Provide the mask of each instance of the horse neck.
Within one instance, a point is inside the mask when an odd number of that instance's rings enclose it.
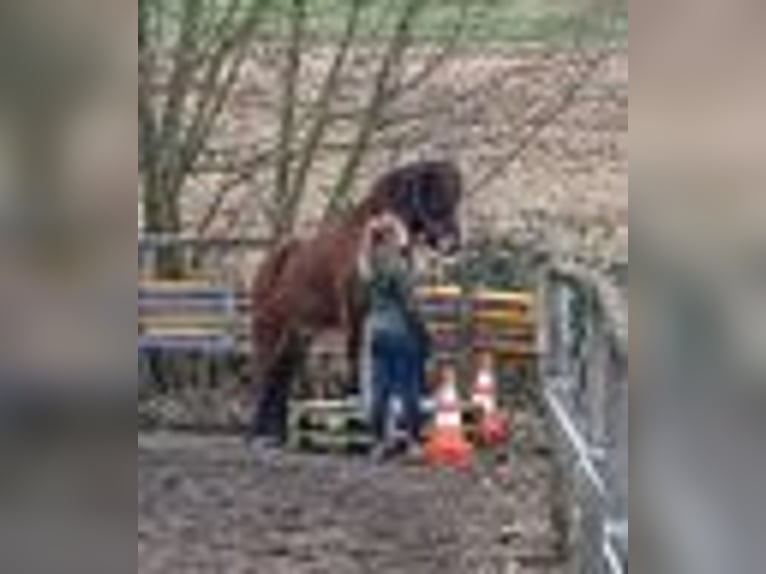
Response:
[[[345,217],[341,218],[338,224],[338,228],[342,233],[349,234],[357,240],[360,240],[363,236],[368,222],[385,210],[375,201],[370,197],[357,205],[349,211]]]
[[[368,197],[352,208],[348,216],[351,221],[363,226],[371,219],[376,216],[385,211],[385,206],[381,205],[381,202],[375,197]]]
[[[327,235],[324,235],[323,240],[328,242],[334,246],[333,250],[338,272],[344,273],[352,267],[356,267],[359,255],[370,220],[384,211],[375,200],[368,198],[353,207],[337,220]]]

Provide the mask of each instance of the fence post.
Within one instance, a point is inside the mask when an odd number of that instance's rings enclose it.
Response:
[[[607,445],[608,429],[607,413],[608,403],[607,397],[610,384],[610,349],[598,311],[594,309],[595,313],[590,320],[592,331],[589,343],[587,372],[588,400],[589,443],[592,454],[602,463]]]
[[[548,272],[542,272],[538,279],[537,297],[538,305],[538,348],[540,360],[539,376],[545,381],[550,377],[560,376],[563,372],[563,361],[564,348],[559,317],[560,310],[559,293],[554,287],[553,277]]]
[[[629,428],[628,368],[625,360],[618,350],[613,348],[610,354],[610,383],[607,395],[607,427],[608,431],[607,444],[610,454],[606,471],[606,479],[608,491],[610,495],[608,513],[615,520],[619,522],[626,522],[628,518],[628,474],[629,456],[628,452]]]

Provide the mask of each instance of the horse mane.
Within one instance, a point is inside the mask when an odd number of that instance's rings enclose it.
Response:
[[[462,182],[459,170],[452,162],[441,160],[431,160],[412,163],[386,173],[373,182],[371,192],[332,224],[337,231],[346,234],[352,229],[363,235],[365,225],[371,220],[379,218],[385,214],[399,222],[398,229],[405,229],[408,236],[417,213],[423,209],[418,196],[424,191],[441,194],[447,200],[458,198],[462,193]],[[287,263],[304,242],[295,237],[288,237],[275,247],[261,264],[255,278],[252,293],[258,303],[267,299],[279,281]],[[405,244],[410,239],[404,238]]]
[[[372,208],[378,213],[383,210],[393,210],[401,217],[406,218],[415,209],[415,205],[419,191],[426,189],[431,191],[436,190],[446,195],[453,194],[458,198],[462,195],[462,177],[460,171],[454,163],[444,160],[432,160],[412,163],[388,172],[375,181],[370,194],[362,203]]]

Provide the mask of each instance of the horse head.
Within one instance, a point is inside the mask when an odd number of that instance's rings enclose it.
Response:
[[[461,241],[459,218],[459,207],[462,196],[462,178],[457,166],[449,162],[441,161],[411,163],[386,174],[375,185],[375,193],[382,195],[386,198],[389,207],[405,224],[410,234],[414,239],[445,255],[452,255],[459,249]]]

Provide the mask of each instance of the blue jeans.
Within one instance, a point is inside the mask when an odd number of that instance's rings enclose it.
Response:
[[[371,333],[372,369],[372,429],[377,439],[381,440],[386,438],[387,424],[390,418],[392,397],[398,396],[403,408],[405,430],[411,438],[419,439],[422,425],[422,416],[420,407],[421,387],[422,354],[418,342],[411,333],[382,330]]]

